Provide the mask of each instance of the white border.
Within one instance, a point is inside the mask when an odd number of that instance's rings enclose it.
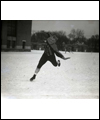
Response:
[[[99,1],[1,1],[1,20],[99,20]]]
[[[99,101],[98,99],[92,100],[94,99],[88,100],[90,99],[84,99],[79,100],[75,99],[51,99],[45,100],[47,99],[37,99],[31,100],[33,99],[28,100],[24,99],[18,100],[8,99],[1,99],[1,109],[2,107],[1,114],[1,118],[4,119],[37,119],[99,119]]]
[[[45,1],[28,1],[1,1],[1,20],[99,20],[99,1],[73,1],[69,2],[65,1],[52,1],[54,2],[49,1],[43,2]],[[82,100],[70,100],[64,99],[57,100],[59,99],[49,100],[26,100],[20,99],[22,100],[17,100],[2,98],[1,101],[1,119],[16,118],[20,118],[31,119],[29,118],[38,119],[36,118],[43,119],[47,118],[60,119],[64,119],[72,118],[76,119],[80,118],[87,119],[98,119],[99,117],[99,101],[98,99]]]

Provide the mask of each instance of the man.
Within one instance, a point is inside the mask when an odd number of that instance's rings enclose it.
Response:
[[[50,61],[56,68],[56,66],[60,66],[61,62],[60,64],[60,60],[56,61],[55,53],[58,57],[59,57],[65,60],[69,59],[70,57],[65,58],[58,50],[56,43],[56,42],[58,39],[54,34],[53,37],[50,33],[46,33],[48,34],[48,36],[47,40],[44,41],[45,43],[44,47],[45,49],[43,54],[42,57],[41,57],[36,69],[34,74],[30,80],[31,81],[33,81],[36,77],[37,74],[40,70],[43,65],[48,61]]]

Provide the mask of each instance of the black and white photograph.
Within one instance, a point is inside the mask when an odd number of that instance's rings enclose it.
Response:
[[[1,90],[2,96],[9,98],[19,98],[23,99],[38,98],[60,98],[58,99],[67,98],[73,98],[71,99],[79,98],[77,99],[85,98],[89,99],[90,98],[95,99],[99,99],[99,21],[97,20],[80,20],[82,21],[76,20],[39,20],[2,20],[2,43],[1,48],[2,46],[1,59]]]
[[[12,100],[16,99],[19,100],[27,99],[36,100],[50,99],[55,100],[55,99],[64,100],[77,100],[82,99],[87,100],[85,99],[93,100],[91,99],[99,100],[99,20],[94,19],[87,19],[83,20],[75,19],[45,19],[40,19],[1,19],[1,98],[5,100],[5,99]],[[49,14],[48,12],[45,14]],[[65,10],[64,13],[65,15]]]

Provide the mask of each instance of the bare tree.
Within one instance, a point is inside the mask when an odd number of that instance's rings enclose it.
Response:
[[[79,29],[75,30],[76,29],[72,29],[70,34],[68,36],[71,41],[75,43],[78,43],[76,42],[80,43],[81,41],[82,38],[83,40],[84,36],[84,31]]]
[[[74,40],[76,37],[76,33],[75,29],[72,29],[70,34],[68,36],[70,40]]]

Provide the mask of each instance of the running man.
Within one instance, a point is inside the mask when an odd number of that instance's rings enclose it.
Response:
[[[56,53],[56,55],[64,60],[70,59],[70,57],[65,58],[58,50],[56,43],[56,41],[59,39],[54,35],[49,34],[51,33],[47,33],[48,37],[47,40],[44,41],[45,43],[44,47],[45,49],[43,54],[41,58],[40,59],[35,71],[34,75],[33,75],[31,79],[30,77],[30,81],[33,81],[36,77],[37,74],[40,70],[43,65],[48,61],[50,61],[52,64],[53,65],[56,67],[56,66],[60,66],[61,64],[59,59],[57,62],[55,55]]]

